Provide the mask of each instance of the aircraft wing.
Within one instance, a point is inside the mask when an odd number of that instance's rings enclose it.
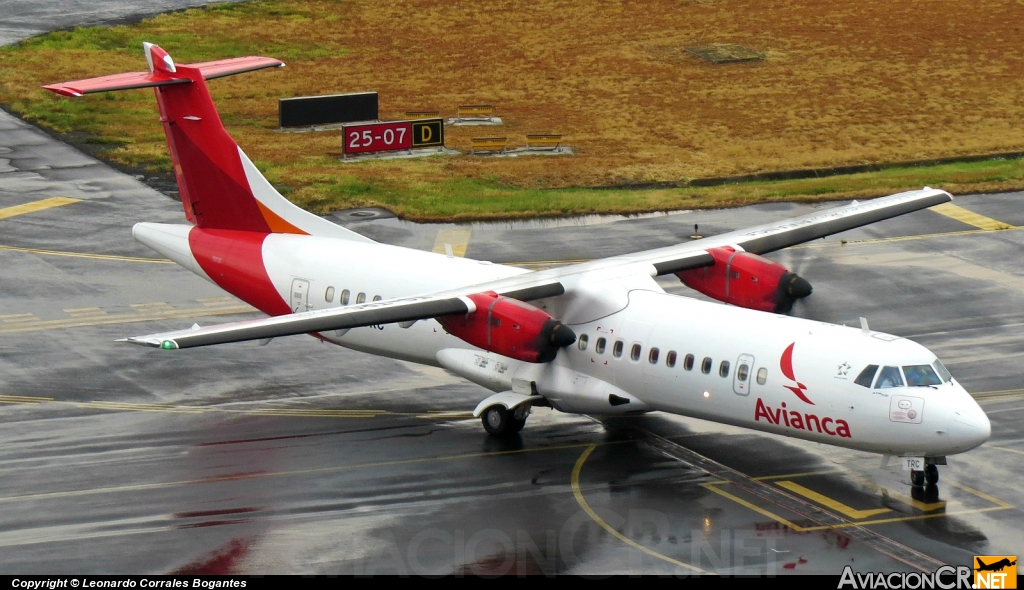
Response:
[[[123,340],[131,343],[169,349],[189,348],[234,342],[266,339],[283,336],[343,330],[373,325],[408,322],[448,315],[476,312],[476,305],[465,295],[483,292],[479,288],[462,291],[394,299],[258,319],[127,338]],[[507,289],[497,292],[502,295],[522,300],[528,300],[556,296],[564,293],[564,288],[556,281],[523,289]]]
[[[214,326],[128,338],[128,342],[170,349],[182,348],[354,328],[372,325],[405,322],[476,311],[475,304],[466,296],[490,291],[524,301],[563,295],[578,276],[610,270],[625,274],[632,273],[658,276],[711,265],[715,262],[707,249],[732,245],[757,254],[770,252],[950,201],[953,197],[945,191],[926,188],[838,207],[788,220],[772,223],[672,246],[533,272],[423,295],[299,313]]]

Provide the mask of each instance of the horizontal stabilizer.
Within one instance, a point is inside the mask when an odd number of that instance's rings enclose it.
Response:
[[[158,70],[153,72],[133,72],[59,83],[44,86],[42,87],[64,96],[75,97],[90,93],[191,83],[190,78]],[[198,69],[206,80],[273,67],[283,67],[284,63],[277,59],[254,56],[250,56],[177,66]]]

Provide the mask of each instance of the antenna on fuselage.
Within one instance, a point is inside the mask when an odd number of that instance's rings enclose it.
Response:
[[[865,334],[869,333],[870,329],[869,328],[867,319],[863,317],[859,318],[862,330]]]

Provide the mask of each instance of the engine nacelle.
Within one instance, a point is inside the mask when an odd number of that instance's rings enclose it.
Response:
[[[810,284],[804,279],[777,263],[758,255],[726,246],[708,249],[715,262],[712,266],[676,273],[683,283],[697,291],[717,300],[745,308],[778,313],[788,313],[796,299],[805,297],[813,291]]]
[[[534,363],[545,363],[554,359],[559,348],[573,344],[577,337],[572,330],[542,310],[522,301],[497,295],[494,291],[467,296],[476,304],[476,311],[468,314],[444,316],[436,318],[447,332],[479,348],[518,360]]]

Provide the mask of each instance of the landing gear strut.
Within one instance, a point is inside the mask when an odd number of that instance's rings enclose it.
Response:
[[[514,435],[521,431],[530,412],[530,405],[522,404],[509,411],[504,405],[496,404],[485,409],[481,415],[481,420],[486,431],[493,436],[505,437]]]

